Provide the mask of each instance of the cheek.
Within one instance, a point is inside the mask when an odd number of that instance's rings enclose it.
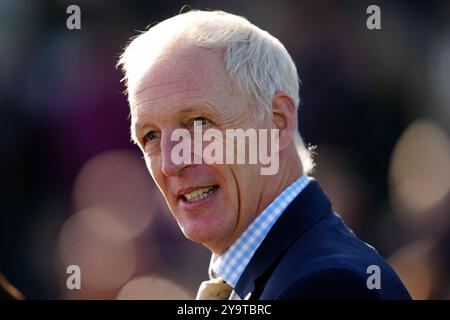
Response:
[[[156,182],[156,177],[161,170],[161,163],[158,157],[157,156],[151,157],[147,154],[149,153],[144,152],[144,159],[146,166],[148,170],[151,175],[155,180]]]
[[[162,173],[161,169],[158,165],[160,162],[156,159],[154,159],[150,160],[149,156],[144,155],[144,158],[146,166],[151,176],[156,184],[163,194],[164,196],[165,194],[164,176]]]
[[[238,198],[241,202],[238,204],[240,210],[246,211],[254,205],[255,201],[257,201],[261,186],[259,175],[259,169],[257,165],[237,165],[232,168],[232,172],[236,187],[236,191]]]
[[[144,155],[145,163],[148,170],[152,177],[155,178],[154,173],[154,172],[158,172],[156,171],[155,170],[154,164],[152,167],[152,162],[148,156]]]
[[[221,178],[222,180],[221,186],[223,189],[227,203],[227,207],[231,209],[232,212],[238,212],[240,204],[239,202],[241,193],[240,190],[241,186],[239,182],[242,178],[240,175],[239,167],[235,165],[218,165],[216,172]]]

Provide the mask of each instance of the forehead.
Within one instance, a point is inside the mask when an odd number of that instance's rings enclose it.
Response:
[[[206,102],[212,105],[218,105],[222,104],[233,95],[231,83],[225,71],[223,56],[222,52],[209,50],[193,46],[172,48],[169,53],[158,58],[156,62],[145,71],[133,87],[129,89],[132,120],[136,120],[149,113],[161,113],[168,114],[169,108],[172,113],[178,106],[195,105],[199,102]]]

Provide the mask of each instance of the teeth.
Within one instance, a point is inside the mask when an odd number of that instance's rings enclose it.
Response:
[[[189,193],[184,194],[185,198],[190,202],[195,202],[203,199],[209,196],[209,195],[214,188],[213,186],[209,186],[211,187],[200,188],[193,191]]]

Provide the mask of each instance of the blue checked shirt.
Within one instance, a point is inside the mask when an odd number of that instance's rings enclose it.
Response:
[[[209,273],[211,278],[222,277],[230,286],[235,287],[239,279],[250,260],[279,217],[287,207],[301,192],[309,182],[309,178],[305,174],[288,187],[255,219],[241,236],[221,255],[214,260],[212,258],[209,268]]]

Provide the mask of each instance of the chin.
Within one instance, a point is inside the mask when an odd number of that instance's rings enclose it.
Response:
[[[217,232],[215,232],[209,228],[198,228],[186,227],[180,226],[181,229],[185,237],[190,240],[194,242],[204,244],[216,241],[222,237]]]
[[[212,226],[211,224],[207,224],[191,222],[184,224],[179,224],[182,231],[186,238],[194,242],[202,244],[209,248],[209,245],[217,243],[227,238],[227,235],[230,235],[232,230],[230,231],[231,228],[221,225]]]

